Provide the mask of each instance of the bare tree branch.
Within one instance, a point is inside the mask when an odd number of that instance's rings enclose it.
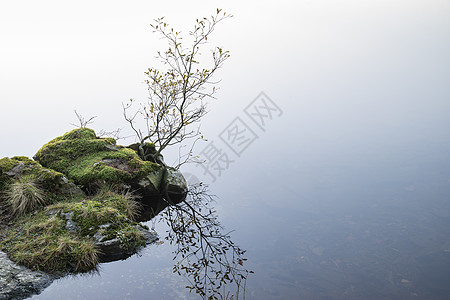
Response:
[[[216,14],[209,18],[197,19],[193,30],[188,33],[193,43],[185,48],[182,43],[183,38],[180,32],[170,28],[163,18],[154,19],[155,23],[151,25],[155,32],[168,42],[168,49],[164,52],[158,52],[158,57],[163,63],[166,69],[149,68],[145,73],[147,77],[146,82],[149,94],[148,101],[135,111],[131,111],[134,101],[132,100],[127,104],[123,106],[124,117],[142,145],[149,142],[155,144],[156,153],[139,153],[140,157],[156,161],[166,147],[181,143],[188,139],[194,138],[201,135],[201,131],[193,129],[187,130],[188,127],[194,127],[207,112],[207,99],[213,98],[218,89],[215,86],[219,81],[212,81],[212,77],[229,57],[229,52],[217,46],[212,52],[212,63],[207,67],[200,67],[200,50],[214,30],[216,25],[223,20],[232,16],[217,8]],[[141,129],[137,124],[136,119],[138,115],[143,117],[145,126]]]
[[[75,109],[74,111],[77,117],[79,123],[78,125],[71,123],[71,125],[72,125],[79,128],[86,128],[89,124],[93,123],[93,120],[98,116],[94,116],[86,120],[80,113],[79,115]]]

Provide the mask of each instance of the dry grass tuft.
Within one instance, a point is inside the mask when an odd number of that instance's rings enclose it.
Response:
[[[142,209],[142,204],[136,200],[140,197],[129,190],[124,189],[122,186],[108,183],[103,183],[99,185],[99,187],[96,196],[97,198],[101,198],[110,202],[115,207],[126,214],[128,218],[132,220],[136,220],[139,216]]]
[[[65,230],[65,223],[59,216],[48,216],[41,212],[36,215],[28,215],[20,218],[15,226],[9,228],[6,236],[1,245],[3,250],[9,253],[11,258],[16,262],[33,269],[37,269],[52,273],[54,272],[58,274],[68,272],[87,272],[95,270],[100,260],[100,250],[92,239],[83,238]]]
[[[76,270],[82,272],[89,271],[96,268],[100,260],[101,251],[96,247],[94,242],[90,240],[85,240],[87,241],[82,241],[79,245],[78,258],[76,268]]]
[[[19,217],[24,215],[40,207],[44,206],[45,202],[45,195],[44,191],[40,188],[37,182],[34,177],[30,176],[21,176],[18,180],[10,184],[4,195],[6,202],[8,208],[11,215],[15,217]]]
[[[136,220],[139,216],[141,211],[142,211],[142,205],[140,202],[136,201],[137,196],[133,194],[133,193],[129,191],[125,193],[120,195],[121,199],[120,203],[121,202],[123,206],[127,216],[132,220]]]

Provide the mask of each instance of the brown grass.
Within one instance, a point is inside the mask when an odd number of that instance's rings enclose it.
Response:
[[[30,176],[21,176],[18,180],[10,184],[4,195],[8,209],[10,214],[15,217],[19,217],[36,209],[45,205],[45,195],[44,191],[40,188],[36,181],[34,177]]]

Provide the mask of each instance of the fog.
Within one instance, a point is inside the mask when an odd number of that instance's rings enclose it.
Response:
[[[220,45],[231,51],[231,57],[217,75],[221,90],[202,127],[212,137],[263,90],[287,112],[274,130],[289,131],[304,149],[312,138],[319,142],[346,145],[363,143],[353,140],[363,138],[384,147],[401,139],[407,141],[434,138],[444,140],[448,137],[449,87],[449,3],[444,1],[329,1],[275,2],[263,5],[230,1],[223,9],[235,16],[219,25],[210,45]],[[128,127],[123,120],[121,103],[131,98],[144,101],[146,97],[143,71],[157,63],[156,51],[166,49],[163,41],[153,34],[149,25],[155,17],[165,16],[169,24],[186,32],[190,29],[195,18],[210,15],[219,4],[211,1],[188,4],[181,2],[151,4],[143,0],[126,5],[114,1],[90,3],[82,1],[65,5],[56,1],[29,2],[3,4],[1,15],[0,89],[3,156],[32,155],[46,141],[74,127],[69,123],[76,123],[75,109],[86,117],[97,116],[92,128],[109,130]]]

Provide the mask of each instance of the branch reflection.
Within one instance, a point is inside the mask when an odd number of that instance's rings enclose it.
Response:
[[[172,271],[183,276],[189,281],[188,289],[199,294],[204,299],[244,299],[247,276],[252,272],[244,267],[245,258],[243,257],[246,251],[235,244],[231,239],[230,232],[226,232],[219,220],[213,205],[215,196],[211,195],[207,187],[201,183],[190,187],[187,198],[179,204],[169,204],[159,216],[169,227],[168,234],[166,238],[170,243],[175,245],[174,258],[175,264]]]

